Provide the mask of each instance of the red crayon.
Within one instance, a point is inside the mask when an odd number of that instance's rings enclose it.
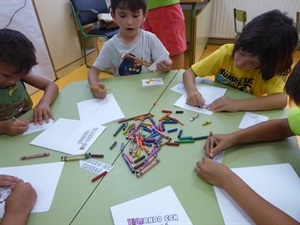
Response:
[[[24,156],[20,157],[21,160],[31,159],[36,158],[45,157],[50,155],[50,153],[38,153],[40,154],[36,154]]]
[[[96,181],[107,174],[107,171],[105,171],[101,173],[92,179],[91,181],[94,182]]]
[[[93,158],[102,158],[105,156],[102,154],[91,154],[89,155]]]
[[[171,115],[172,111],[170,110],[162,110],[163,113],[170,113]]]

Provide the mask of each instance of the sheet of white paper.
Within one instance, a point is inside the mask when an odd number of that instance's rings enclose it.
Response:
[[[50,149],[57,151],[62,152],[73,155],[85,153],[94,142],[100,135],[106,127],[93,123],[83,121],[75,120],[60,118],[50,127],[44,131],[33,140],[30,144]]]
[[[201,93],[203,97],[205,100],[205,106],[202,108],[191,106],[187,104],[186,103],[186,98],[187,98],[185,90],[183,93],[184,93],[174,104],[175,106],[189,110],[204,114],[211,115],[212,115],[213,112],[206,109],[206,105],[208,105],[218,98],[223,96],[225,93],[227,89],[223,88],[216,87],[208,85],[202,84],[197,84],[196,86],[198,90],[201,90]],[[183,91],[183,89],[179,87],[178,85],[176,89],[179,90]]]
[[[177,84],[171,88],[169,89],[171,90],[178,93],[182,94],[186,94],[186,91],[184,86],[183,83],[182,84],[181,82]],[[195,80],[195,84],[198,90],[199,90],[199,86],[202,82],[206,81],[210,81],[210,79],[198,77],[196,77]]]
[[[157,63],[167,59],[169,59],[169,55],[170,54],[166,53],[162,55],[155,61],[155,62],[148,67],[149,70],[153,71],[157,70]]]
[[[216,155],[213,159],[215,162],[222,163],[222,162],[224,155],[224,153],[226,152],[222,151]]]
[[[300,180],[298,176],[291,166],[290,164],[276,164],[274,165],[270,165],[250,167],[232,169],[235,173],[245,181],[249,186],[266,200],[288,214],[299,222],[300,222],[300,207],[299,200]],[[215,192],[217,197],[224,221],[226,225],[243,224],[254,224],[253,222],[235,202],[231,198],[228,194],[218,187],[214,187]]]
[[[54,123],[52,119],[50,119],[48,123],[45,121],[44,120],[42,124],[36,124],[32,123],[28,124],[28,128],[24,133],[23,131],[23,135],[26,135],[36,132],[47,129],[49,127]]]
[[[268,117],[266,116],[261,115],[249,112],[246,112],[244,115],[244,116],[239,126],[239,128],[243,129],[254,125],[268,120]]]
[[[82,160],[79,161],[80,168],[87,170],[93,173],[98,174],[102,173],[104,171],[110,172],[113,168],[113,166],[102,162],[91,158],[90,159]]]
[[[152,86],[159,85],[163,85],[164,83],[162,78],[151,78],[149,79],[142,79],[142,85],[145,86]]]
[[[159,225],[164,224],[173,225],[177,224],[192,225],[192,224],[189,218],[173,190],[172,187],[168,186],[139,198],[111,207],[111,211],[114,222],[115,225],[136,224],[149,224],[142,220],[145,219],[153,219],[152,225]],[[166,222],[166,216],[169,216],[172,215],[172,218]]]
[[[57,185],[59,181],[60,177],[64,164],[64,162],[56,162],[54,163],[40,164],[23,166],[15,167],[8,167],[0,168],[0,174],[5,174],[9,175],[16,176],[21,179],[25,182],[29,182],[35,190],[37,194],[37,200],[32,212],[44,212],[49,211],[54,197]],[[4,207],[5,203],[0,203],[0,218],[2,218],[4,211]]]
[[[112,94],[108,94],[105,99],[96,99],[96,98],[80,102],[77,103],[78,110],[79,112],[80,120],[93,122],[95,124],[105,125],[106,124],[117,121],[117,120],[124,119],[125,117],[115,98]]]

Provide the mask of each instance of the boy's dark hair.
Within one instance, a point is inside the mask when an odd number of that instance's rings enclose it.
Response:
[[[284,88],[286,92],[289,96],[290,97],[290,101],[295,103],[298,106],[300,106],[300,88],[299,90],[300,84],[300,61],[298,61],[298,62],[294,67],[287,80]]]
[[[238,37],[234,47],[233,54],[241,48],[244,51],[259,58],[261,65],[260,67],[263,79],[268,80],[275,76],[275,74],[288,75],[291,69],[291,66],[293,62],[293,54],[297,45],[298,39],[298,35],[297,30],[292,18],[290,18],[278,10],[271,10],[256,17],[244,26],[241,33]]]
[[[147,7],[146,0],[111,0],[110,10],[111,9],[114,14],[117,8],[124,10],[128,10],[132,12],[135,12],[141,9],[142,9],[144,15],[146,13]]]
[[[37,63],[35,52],[35,49],[32,43],[25,35],[18,31],[5,28],[6,29],[0,29],[0,62],[6,64],[15,68],[15,74],[23,74],[25,75],[29,73],[33,66],[35,66]]]

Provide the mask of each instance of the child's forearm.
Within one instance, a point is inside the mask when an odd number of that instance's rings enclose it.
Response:
[[[275,93],[277,94],[272,94],[265,96],[253,98],[245,99],[238,100],[238,110],[241,111],[249,111],[262,110],[266,110],[281,109],[286,107],[287,105],[287,95],[284,93]]]
[[[283,139],[294,135],[289,126],[288,119],[278,119],[276,120],[272,120],[260,123],[250,127],[232,133],[233,137],[232,139],[233,141],[233,145],[240,144],[257,142],[274,141],[282,140]]]
[[[183,77],[183,83],[187,93],[188,94],[192,92],[197,91],[197,89],[195,85],[195,76],[191,68],[190,68],[184,72]]]
[[[5,212],[5,213],[1,221],[0,220],[0,225],[10,225],[14,224],[21,225],[26,225],[27,223],[28,215],[24,214],[19,214],[15,213]]]
[[[101,72],[101,71],[92,66],[89,71],[88,74],[88,80],[89,84],[97,84],[99,81],[98,77],[100,72]]]
[[[58,86],[54,83],[49,83],[44,91],[44,94],[40,101],[40,103],[42,103],[46,104],[50,106],[56,98],[58,94]]]

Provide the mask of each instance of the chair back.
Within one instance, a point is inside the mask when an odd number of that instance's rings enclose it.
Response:
[[[234,27],[235,31],[237,34],[241,32],[238,29],[238,22],[239,22],[243,25],[241,26],[245,26],[245,25],[247,21],[247,14],[245,10],[241,10],[236,8],[233,9],[234,15]]]
[[[98,16],[96,16],[100,13],[109,13],[109,11],[105,0],[70,0],[72,6],[82,26],[89,24],[94,23],[98,21]]]

